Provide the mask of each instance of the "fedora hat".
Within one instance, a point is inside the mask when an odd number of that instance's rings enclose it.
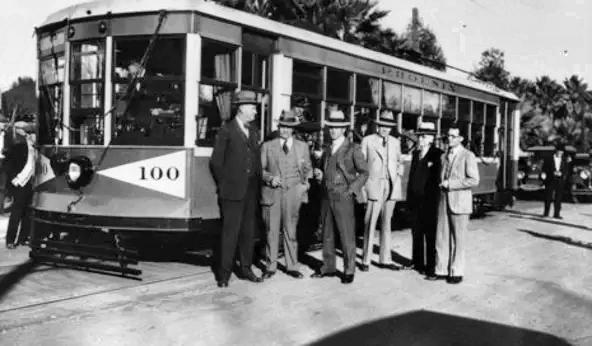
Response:
[[[417,132],[416,130],[416,135],[422,135],[420,134],[431,135],[436,135],[436,133],[437,133],[435,124],[431,122],[421,122],[419,126]]]
[[[328,115],[325,121],[326,126],[331,127],[348,127],[350,126],[350,122],[345,115],[343,111],[339,110],[331,110]]]
[[[395,116],[392,111],[388,110],[384,110],[380,115],[378,119],[374,121],[377,125],[382,126],[392,127],[396,126],[396,120]]]
[[[292,110],[287,110],[289,111],[282,111],[278,121],[278,126],[290,127],[294,127],[300,125],[300,121],[296,113]]]
[[[237,106],[245,104],[257,104],[258,102],[258,95],[254,91],[246,90],[242,90],[235,93],[233,100],[233,105]]]

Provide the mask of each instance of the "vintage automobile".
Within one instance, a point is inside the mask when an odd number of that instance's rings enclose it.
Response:
[[[572,165],[572,173],[570,181],[570,188],[571,196],[574,202],[581,202],[587,200],[592,194],[592,168],[591,157],[589,153],[577,153],[574,157]]]

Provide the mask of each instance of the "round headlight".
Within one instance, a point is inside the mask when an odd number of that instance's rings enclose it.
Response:
[[[521,171],[520,170],[517,174],[518,179],[520,180],[524,179],[525,175],[525,173]]]
[[[91,161],[88,157],[84,156],[78,156],[70,159],[67,163],[67,172],[65,176],[68,186],[72,189],[77,190],[88,185],[92,180],[94,173],[94,169]]]
[[[581,170],[579,175],[581,179],[585,180],[586,179],[590,176],[589,172],[585,170]]]

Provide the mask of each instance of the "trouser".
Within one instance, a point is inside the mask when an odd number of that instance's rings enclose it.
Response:
[[[556,177],[551,177],[549,182],[545,189],[544,215],[548,216],[550,211],[551,203],[555,204],[554,205],[554,216],[560,216],[560,213],[562,204],[563,192],[565,183],[563,179]]]
[[[355,225],[354,202],[353,195],[340,195],[329,193],[324,197],[322,202],[321,213],[323,224],[323,265],[321,269],[321,273],[331,273],[336,271],[336,262],[335,233],[338,233],[340,238],[344,260],[344,273],[352,276],[355,272],[356,249],[355,242]]]
[[[30,205],[32,201],[33,193],[32,183],[28,183],[23,187],[13,187],[11,190],[11,194],[14,200],[8,223],[6,238],[6,244],[13,244],[18,231],[18,237],[17,243],[22,243],[27,240],[29,236],[31,223],[30,216]],[[19,223],[20,225],[20,233],[19,231]]]
[[[412,262],[415,268],[419,270],[423,270],[428,274],[433,274],[435,266],[436,237],[438,210],[438,201],[436,196],[421,197],[413,201],[411,206],[413,218],[412,235]]]
[[[238,251],[238,258],[243,272],[250,270],[253,261],[254,245],[254,238],[255,234],[259,192],[257,178],[253,177],[248,180],[248,185],[246,193],[242,200],[235,200],[221,199],[222,213],[222,222],[221,245],[220,262],[219,275],[221,280],[229,277],[232,270],[235,258],[235,255]]]
[[[453,214],[450,210],[448,203],[447,192],[442,192],[440,199],[438,214],[438,224],[436,238],[436,261],[435,274],[442,276],[463,276],[465,269],[465,235],[467,231],[469,220],[469,214]]]
[[[270,205],[262,206],[262,212],[263,220],[266,226],[267,234],[266,254],[267,266],[268,271],[277,271],[280,228],[283,230],[283,239],[285,264],[288,271],[294,270],[298,270],[298,256],[297,227],[299,216],[300,207],[302,203],[301,189],[293,188],[288,189],[281,189],[281,198]]]
[[[364,241],[363,264],[370,265],[374,244],[374,238],[378,217],[382,214],[380,239],[380,251],[379,260],[381,264],[388,264],[392,262],[391,250],[391,221],[395,205],[395,200],[387,200],[392,190],[391,184],[389,179],[382,179],[382,197],[378,200],[369,200],[365,215],[365,230]]]

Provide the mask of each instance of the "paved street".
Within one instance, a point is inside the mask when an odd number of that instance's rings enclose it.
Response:
[[[564,204],[563,220],[539,219],[542,203],[522,201],[511,211],[489,213],[486,217],[472,221],[468,239],[468,271],[465,282],[457,286],[439,282],[428,282],[413,271],[391,272],[373,268],[367,273],[358,272],[352,285],[342,285],[338,279],[311,279],[295,280],[281,274],[262,284],[242,282],[233,278],[228,289],[218,289],[208,266],[182,263],[141,263],[145,278],[142,282],[66,269],[43,267],[32,269],[26,265],[27,250],[20,248],[12,252],[0,249],[0,345],[304,345],[592,345],[592,209],[590,205]],[[411,243],[409,230],[393,233],[393,251],[405,258],[410,257]],[[321,258],[319,250],[310,256]],[[313,271],[305,266],[306,275]]]

